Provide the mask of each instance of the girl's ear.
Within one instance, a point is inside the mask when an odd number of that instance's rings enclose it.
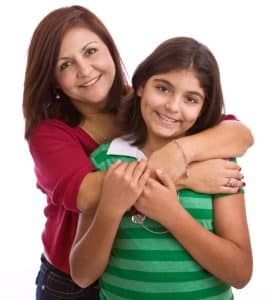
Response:
[[[137,96],[142,97],[144,87],[143,89],[143,85],[142,85],[138,88],[137,92]]]

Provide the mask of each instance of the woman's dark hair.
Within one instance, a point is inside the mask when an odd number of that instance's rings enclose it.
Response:
[[[147,129],[141,114],[140,107],[140,98],[137,94],[138,89],[144,86],[148,79],[155,75],[165,73],[176,70],[192,70],[196,75],[205,94],[205,101],[199,116],[195,123],[186,133],[186,135],[194,134],[217,124],[222,120],[222,116],[224,105],[220,79],[220,75],[217,62],[215,58],[209,49],[192,38],[182,37],[177,37],[168,40],[159,45],[137,68],[133,75],[132,80],[133,90],[132,94],[125,98],[119,112],[120,122],[123,133],[133,135],[135,145],[141,145],[146,141],[147,135]]]
[[[116,68],[116,72],[113,84],[109,94],[108,101],[105,108],[106,111],[116,113],[119,107],[121,98],[128,92],[128,84],[124,72],[124,68],[117,48],[110,34],[105,26],[96,15],[85,8],[80,6],[72,6],[57,9],[48,14],[40,23],[33,34],[28,53],[28,57],[25,76],[23,99],[23,111],[25,119],[25,136],[27,140],[40,121],[46,119],[59,119],[71,126],[75,126],[79,124],[83,117],[79,111],[72,105],[67,96],[62,93],[61,96],[63,101],[58,101],[54,95],[56,85],[56,81],[54,73],[62,41],[66,32],[72,28],[79,27],[88,28],[97,35],[105,44],[108,48],[110,52]]]

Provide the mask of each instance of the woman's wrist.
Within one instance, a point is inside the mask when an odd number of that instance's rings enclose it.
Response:
[[[183,137],[175,140],[176,145],[179,146],[179,149],[182,154],[185,158],[184,157],[185,161],[186,159],[187,165],[194,161],[194,152],[191,146],[191,142],[190,138],[192,137]]]
[[[185,167],[185,171],[182,177],[188,177],[188,161],[187,157],[185,153],[183,144],[180,141],[180,143],[176,140],[174,140],[175,143],[179,150],[180,154],[182,157]]]

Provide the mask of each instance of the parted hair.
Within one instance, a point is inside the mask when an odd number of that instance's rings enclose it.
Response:
[[[66,95],[61,93],[62,101],[57,101],[54,95],[55,88],[57,84],[54,73],[56,66],[61,44],[64,36],[69,29],[77,27],[84,27],[89,29],[93,32],[98,35],[108,48],[115,64],[116,72],[113,84],[109,93],[108,101],[104,111],[116,113],[119,107],[121,98],[128,92],[128,85],[124,70],[125,70],[117,48],[113,39],[105,26],[97,16],[87,9],[83,7],[74,5],[74,6],[59,8],[49,13],[38,25],[34,32],[30,43],[25,74],[23,98],[23,112],[25,120],[25,137],[27,140],[35,128],[41,120],[50,119],[59,119],[71,126],[75,126],[79,124],[83,117],[79,111],[73,106]]]
[[[138,89],[144,86],[147,81],[154,75],[167,73],[176,70],[193,70],[205,94],[205,101],[199,116],[195,123],[185,134],[190,135],[211,127],[219,123],[223,118],[224,103],[220,79],[220,74],[217,62],[214,56],[208,48],[194,39],[186,37],[176,37],[165,41],[158,46],[143,62],[139,64],[132,77],[132,83],[133,89],[132,93],[123,99],[121,107],[119,111],[119,121],[123,134],[129,134],[133,140],[135,145],[143,145],[147,138],[147,131],[146,126],[141,114],[140,105],[141,98],[137,94]]]

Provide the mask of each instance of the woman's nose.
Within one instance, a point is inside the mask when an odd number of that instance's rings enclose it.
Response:
[[[92,70],[92,66],[89,64],[85,62],[79,62],[78,65],[77,72],[77,76],[80,77],[85,77],[89,75],[90,75],[90,74]]]

